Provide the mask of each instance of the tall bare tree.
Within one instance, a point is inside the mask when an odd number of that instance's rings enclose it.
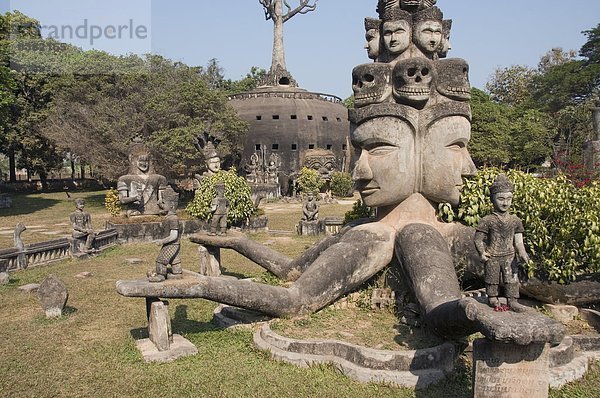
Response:
[[[288,0],[258,0],[264,9],[266,20],[272,20],[274,25],[274,36],[272,60],[271,71],[277,70],[278,64],[282,69],[286,69],[285,57],[283,39],[283,24],[293,17],[298,14],[305,14],[315,10],[316,6],[317,0],[299,0],[299,4],[294,8],[288,4]],[[284,5],[287,11],[284,14]]]

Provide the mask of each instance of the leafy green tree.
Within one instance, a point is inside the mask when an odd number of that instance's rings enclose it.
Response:
[[[519,105],[527,102],[530,98],[530,88],[532,80],[537,73],[537,71],[526,66],[518,65],[514,65],[506,68],[500,68],[496,70],[488,83],[486,83],[486,89],[490,94],[494,101],[507,105]]]
[[[211,202],[217,195],[215,186],[218,182],[222,182],[225,186],[224,195],[229,201],[230,208],[227,219],[229,224],[234,224],[238,225],[246,220],[255,213],[255,208],[251,198],[251,190],[244,177],[238,176],[234,170],[226,171],[220,170],[220,171],[208,177],[204,177],[201,181],[193,199],[185,209],[188,213],[200,219],[209,220],[211,217]]]
[[[331,180],[330,184],[331,190],[334,195],[338,197],[347,197],[352,196],[353,187],[353,183],[352,178],[350,173],[340,172],[334,171],[331,175]]]
[[[304,167],[300,170],[297,181],[299,191],[306,194],[311,192],[317,195],[326,182],[322,179],[317,171],[306,167]]]

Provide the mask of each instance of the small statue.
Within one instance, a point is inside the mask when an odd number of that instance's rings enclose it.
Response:
[[[524,312],[526,307],[518,303],[519,293],[519,281],[515,258],[515,248],[519,257],[526,262],[530,261],[525,249],[523,241],[523,234],[524,230],[521,220],[516,216],[508,212],[512,202],[514,186],[504,174],[499,174],[490,188],[490,194],[494,209],[493,213],[481,219],[476,229],[475,240],[475,245],[480,255],[481,260],[485,265],[485,284],[490,306],[494,307],[494,311],[503,311],[512,310],[516,312]],[[504,285],[504,291],[508,305],[501,305],[499,299],[499,286],[502,281]]]
[[[179,195],[170,186],[164,190],[160,204],[161,208],[167,211],[167,215],[163,221],[163,230],[169,231],[169,235],[165,238],[157,241],[155,243],[162,245],[161,250],[156,260],[156,267],[155,271],[148,274],[148,278],[150,282],[163,282],[166,278],[173,279],[182,279],[182,269],[180,255],[180,249],[181,227],[176,212],[178,205]],[[170,269],[167,268],[171,265]]]
[[[314,194],[312,192],[308,192],[307,200],[303,203],[303,214],[302,221],[317,221],[319,216],[319,205],[315,198]]]
[[[85,239],[85,246],[84,253],[92,253],[98,251],[92,247],[96,238],[96,234],[92,226],[91,215],[84,210],[85,204],[85,200],[81,198],[75,199],[76,210],[70,214],[69,218],[73,228],[72,237],[76,239]]]
[[[130,167],[129,174],[122,176],[118,179],[117,186],[120,201],[126,208],[126,216],[147,215],[157,215],[163,213],[158,204],[160,200],[162,190],[167,186],[167,182],[166,177],[152,173],[151,155],[149,149],[145,146],[141,140],[137,139],[129,146],[129,157]]]
[[[251,157],[250,159],[250,163],[247,164],[245,168],[246,173],[246,180],[250,183],[258,183],[258,157],[259,156],[254,153]]]
[[[211,205],[212,218],[210,224],[210,228],[209,235],[216,235],[218,231],[218,235],[226,235],[227,225],[227,217],[229,209],[229,201],[224,195],[224,189],[225,187],[223,183],[217,183],[215,187],[217,192],[217,196],[212,200]]]

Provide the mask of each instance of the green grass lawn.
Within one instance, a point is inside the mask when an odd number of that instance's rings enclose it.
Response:
[[[118,247],[86,261],[69,260],[47,266],[14,273],[10,284],[0,288],[0,397],[342,397],[469,397],[471,378],[468,362],[446,381],[421,392],[373,384],[361,384],[339,374],[331,366],[320,366],[304,369],[271,360],[268,355],[253,348],[251,331],[219,329],[211,321],[216,303],[205,300],[170,300],[170,309],[173,332],[183,335],[199,348],[198,355],[180,359],[170,364],[145,364],[136,349],[134,339],[146,336],[145,300],[121,297],[115,290],[116,280],[142,277],[151,268],[160,248],[149,243]],[[85,197],[96,228],[100,229],[107,217],[102,207],[104,192],[75,193],[68,200],[64,193],[14,196],[14,208],[0,212],[0,227],[13,227],[20,220],[27,225],[63,227],[73,207],[72,198]],[[19,291],[16,287],[28,283],[38,282],[51,273],[62,279],[69,289],[68,309],[62,319],[46,320],[36,295]],[[264,205],[271,229],[292,231],[299,218],[300,204],[269,203]],[[600,390],[600,369],[596,364],[584,379],[551,393],[551,397],[597,397]],[[291,256],[296,255],[314,242],[315,238],[301,238],[291,234],[282,236],[262,233],[251,237]],[[260,276],[264,270],[230,251],[223,251],[222,260],[226,273],[247,276]],[[186,269],[197,270],[196,246],[184,239],[181,256]],[[322,206],[321,215],[340,215],[351,208],[351,204]],[[312,318],[313,325],[326,327],[332,324],[329,313],[325,312]],[[373,315],[387,332],[379,339],[395,338],[389,319],[379,321],[380,315]],[[46,234],[28,231],[23,236],[26,243],[49,238]],[[12,247],[12,236],[1,235],[0,247]],[[124,260],[131,257],[142,258],[143,264],[127,265]],[[85,271],[91,272],[93,277],[81,279],[74,276]]]

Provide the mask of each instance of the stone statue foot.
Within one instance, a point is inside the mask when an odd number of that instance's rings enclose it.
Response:
[[[157,283],[165,281],[165,276],[160,274],[153,273],[149,273],[148,276],[148,281],[150,282]]]
[[[519,303],[517,303],[519,302],[515,299],[508,301],[508,307],[513,311],[519,313],[527,312],[528,310],[529,309],[525,306]]]
[[[489,339],[493,341],[510,342],[520,345],[527,345],[533,343],[549,343],[558,344],[563,338],[565,334],[564,326],[560,323],[543,315],[532,309],[525,308],[525,312],[495,312],[494,309],[487,305],[479,302],[472,298],[464,298],[459,301],[459,306],[463,309],[466,316],[470,321],[474,322],[477,329]]]

